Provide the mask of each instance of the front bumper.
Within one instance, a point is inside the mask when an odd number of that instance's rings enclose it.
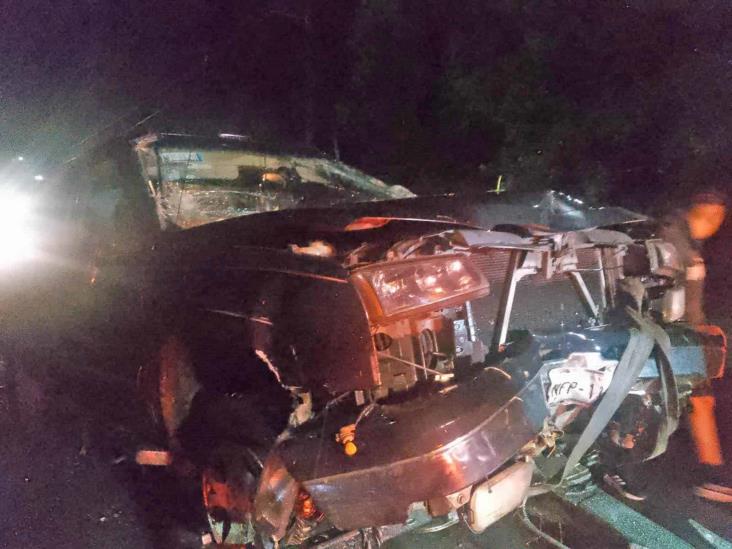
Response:
[[[513,459],[543,428],[550,415],[546,397],[548,361],[573,352],[601,352],[609,358],[619,358],[628,343],[629,333],[626,329],[604,327],[572,332],[536,335],[510,345],[511,355],[495,366],[482,369],[438,390],[398,402],[382,403],[359,423],[356,432],[357,453],[349,458],[334,438],[341,427],[354,423],[358,410],[332,409],[318,419],[302,426],[276,448],[268,460],[273,459],[292,481],[303,488],[312,496],[317,508],[339,529],[346,530],[405,522],[411,504],[450,495],[487,478]],[[667,327],[671,342],[671,364],[675,377],[688,380],[691,385],[705,382],[708,370],[718,368],[723,346],[718,339],[683,325]],[[659,374],[654,360],[650,357],[639,376],[641,380],[657,378]],[[708,361],[714,356],[716,366]]]
[[[405,521],[410,504],[453,493],[484,479],[512,458],[540,432],[548,415],[537,343],[531,342],[520,352],[499,364],[500,368],[487,368],[437,392],[416,397],[406,402],[382,405],[359,424],[356,437],[359,453],[349,458],[334,441],[334,435],[341,426],[354,422],[353,416],[332,413],[280,445],[276,451],[290,474],[310,493],[318,507],[336,527],[346,530]]]

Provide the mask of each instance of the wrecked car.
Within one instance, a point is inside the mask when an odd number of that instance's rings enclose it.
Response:
[[[141,418],[139,464],[186,465],[198,471],[211,530],[218,543],[347,546],[379,542],[435,517],[456,516],[478,533],[521,505],[530,493],[556,487],[590,450],[615,461],[648,459],[662,453],[693,388],[723,371],[724,335],[684,324],[682,268],[671,245],[655,237],[653,220],[620,208],[594,208],[560,192],[421,197],[323,157],[268,149],[241,137],[204,138],[157,134],[109,145],[69,163],[57,183],[56,242],[46,255],[64,253],[67,280],[75,279],[75,321],[52,326],[68,360],[48,373],[90,406],[104,407],[108,420]],[[551,452],[566,456],[564,471],[546,469],[542,458]]]

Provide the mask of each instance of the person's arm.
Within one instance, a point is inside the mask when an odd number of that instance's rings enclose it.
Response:
[[[686,267],[686,285],[685,289],[686,301],[686,318],[689,323],[694,324],[706,324],[706,316],[704,312],[704,284],[706,276],[706,270],[704,262],[701,256],[697,256],[692,264]]]
[[[706,270],[703,259],[690,235],[686,219],[682,212],[675,211],[662,219],[659,228],[659,236],[675,247],[682,263],[685,267],[685,298],[686,320],[692,324],[704,324],[706,320],[703,303],[704,283],[706,276]]]

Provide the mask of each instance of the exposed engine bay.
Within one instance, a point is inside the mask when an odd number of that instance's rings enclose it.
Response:
[[[674,286],[675,277],[681,277],[681,270],[669,252],[669,245],[658,241],[647,241],[643,250],[651,254],[653,265],[643,275],[626,274],[624,260],[638,245],[622,232],[595,230],[554,234],[540,232],[522,237],[518,226],[514,232],[450,231],[400,243],[386,251],[378,262],[362,267],[371,250],[358,249],[347,258],[355,282],[366,305],[379,358],[380,385],[374,399],[412,388],[420,381],[449,383],[461,368],[485,362],[488,355],[497,355],[512,342],[511,332],[552,333],[574,333],[607,325],[618,308],[630,305],[663,321],[679,320],[683,315],[683,300],[666,298],[667,291],[684,292]],[[606,360],[599,355],[590,357],[591,369]],[[583,401],[588,405],[598,397],[597,392]]]

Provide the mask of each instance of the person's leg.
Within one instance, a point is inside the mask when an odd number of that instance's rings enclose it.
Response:
[[[605,486],[616,494],[625,499],[632,501],[644,501],[647,497],[642,488],[636,482],[629,482],[627,472],[618,466],[618,468],[608,469],[602,472],[602,481]]]
[[[724,464],[715,415],[715,398],[709,391],[709,394],[691,395],[691,411],[689,415],[692,438],[693,438],[699,462],[704,465],[714,467],[720,466]]]
[[[732,488],[725,475],[724,462],[718,431],[715,413],[715,399],[709,386],[699,394],[692,395],[691,400],[692,409],[689,415],[692,438],[696,449],[697,457],[705,475],[704,480],[694,488],[694,492],[701,497],[720,502],[732,502]]]
[[[608,441],[613,444],[605,447],[605,452],[600,454],[600,462],[593,472],[595,478],[599,480],[614,494],[630,501],[642,501],[646,499],[645,482],[638,482],[638,477],[634,473],[638,464],[633,462],[628,453],[636,446],[636,433],[621,431],[620,424],[612,421],[608,426]],[[626,418],[625,422],[633,424],[632,414],[630,419]]]

